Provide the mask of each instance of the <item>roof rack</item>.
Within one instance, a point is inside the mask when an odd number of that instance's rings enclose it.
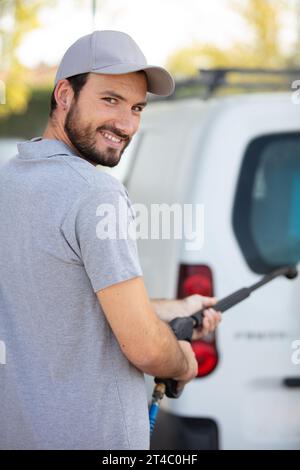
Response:
[[[181,80],[176,81],[176,88],[174,94],[166,98],[170,100],[178,99],[189,96],[198,96],[203,99],[207,99],[213,95],[218,89],[237,89],[249,91],[258,90],[265,90],[272,91],[285,89],[286,90],[291,90],[291,82],[297,78],[300,80],[300,69],[275,69],[253,68],[227,67],[219,67],[221,68],[199,69],[199,77]],[[236,80],[229,80],[229,74],[240,75],[240,81]],[[252,80],[245,81],[246,76],[252,76]],[[264,78],[270,76],[269,82]],[[255,75],[255,82],[253,79]]]

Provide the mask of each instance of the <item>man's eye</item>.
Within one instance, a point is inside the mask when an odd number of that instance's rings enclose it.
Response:
[[[143,111],[143,107],[141,106],[137,106],[133,107],[133,110],[136,112],[142,112]]]
[[[102,99],[104,99],[104,100],[112,104],[116,104],[117,102],[118,101],[114,98],[108,97],[106,97]]]

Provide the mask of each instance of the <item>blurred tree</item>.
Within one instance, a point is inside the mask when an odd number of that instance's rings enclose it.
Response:
[[[177,76],[193,76],[197,75],[197,70],[201,67],[235,67],[282,67],[291,63],[291,57],[286,55],[282,50],[280,41],[281,25],[280,21],[282,13],[291,8],[291,3],[286,0],[231,0],[232,10],[237,13],[241,18],[248,30],[250,39],[247,43],[235,43],[228,49],[222,49],[211,44],[197,44],[179,50],[172,55],[167,62],[167,66],[172,73]]]
[[[17,50],[24,38],[26,34],[39,26],[38,18],[38,14],[41,8],[53,4],[56,0],[0,0],[0,51],[1,77],[5,84],[6,92],[6,104],[0,106],[0,117],[12,113],[22,113],[25,109],[30,96],[30,88],[26,81],[26,68],[20,62],[17,56]]]
[[[289,65],[292,66],[300,66],[300,0],[293,0],[294,4],[294,9],[296,20],[296,39],[293,50],[291,56],[289,60]]]

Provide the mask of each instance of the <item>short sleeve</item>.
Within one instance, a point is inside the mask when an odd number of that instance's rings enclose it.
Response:
[[[136,242],[134,212],[126,190],[120,186],[120,188],[106,191],[96,188],[92,189],[71,208],[61,225],[61,232],[69,246],[83,264],[95,292],[111,285],[142,275],[142,271],[139,260]]]

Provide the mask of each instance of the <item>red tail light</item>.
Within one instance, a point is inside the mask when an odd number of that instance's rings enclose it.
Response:
[[[192,346],[198,363],[198,377],[203,377],[210,374],[216,367],[218,363],[218,354],[216,348],[215,341],[215,337],[212,343],[205,342],[202,340],[197,340],[192,342]]]
[[[177,298],[182,298],[194,294],[198,294],[206,296],[213,296],[213,282],[212,273],[209,267],[204,265],[181,265],[179,273],[178,290]],[[216,367],[218,363],[218,353],[216,347],[216,341],[215,334],[211,334],[209,338],[193,341],[192,345],[198,364],[198,377],[203,377],[211,373]]]

